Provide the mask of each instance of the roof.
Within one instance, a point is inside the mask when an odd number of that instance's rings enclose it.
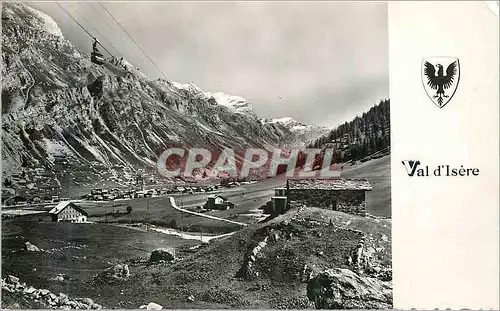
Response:
[[[86,216],[90,215],[87,212],[76,205],[71,201],[63,201],[59,203],[54,207],[54,208],[49,211],[49,214],[54,214],[56,215],[63,211],[66,207],[70,206],[79,212]]]
[[[222,198],[223,200],[227,200],[227,198],[219,194],[212,194],[207,197],[213,199],[218,198]]]
[[[365,179],[354,179],[335,178],[331,179],[288,179],[287,182],[289,189],[309,189],[330,190],[334,191],[339,190],[358,190],[371,191],[372,187],[370,183]]]

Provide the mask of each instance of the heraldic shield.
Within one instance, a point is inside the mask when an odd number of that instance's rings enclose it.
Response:
[[[422,60],[422,79],[424,88],[427,94],[434,104],[440,108],[443,108],[453,97],[457,89],[460,76],[460,66],[458,58],[450,57],[427,57]]]

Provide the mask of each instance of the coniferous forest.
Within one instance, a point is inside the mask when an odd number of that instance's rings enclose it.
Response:
[[[350,161],[363,161],[369,158],[374,158],[390,153],[390,100],[386,99],[381,101],[368,111],[350,121],[339,126],[327,134],[318,138],[309,144],[306,148],[318,148],[323,149],[330,148],[334,150],[333,163],[340,163]]]

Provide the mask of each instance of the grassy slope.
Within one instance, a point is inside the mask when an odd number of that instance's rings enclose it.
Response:
[[[342,177],[347,178],[365,178],[372,184],[373,190],[367,193],[367,209],[370,214],[378,216],[391,217],[391,164],[390,155],[388,155],[383,157],[351,166],[345,165],[343,170]]]
[[[160,247],[169,247],[198,244],[191,240],[182,240],[176,237],[153,232],[148,232],[101,224],[82,224],[15,221],[2,222],[2,275],[12,274],[19,277],[24,282],[37,288],[47,288],[54,292],[63,292],[78,297],[89,296],[93,297],[98,295],[91,289],[87,289],[85,283],[93,276],[112,264],[138,258],[147,258],[151,251]],[[22,249],[26,241],[51,252],[27,252]],[[49,280],[59,273],[67,274],[67,279],[63,282],[57,282]]]

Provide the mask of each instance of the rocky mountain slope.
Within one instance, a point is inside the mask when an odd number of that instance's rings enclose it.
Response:
[[[90,179],[91,172],[99,173],[117,168],[142,168],[154,170],[157,158],[165,149],[172,146],[218,148],[226,146],[235,148],[256,147],[268,148],[297,146],[306,142],[304,133],[297,133],[279,122],[263,122],[253,111],[249,102],[239,97],[218,93],[205,93],[193,84],[186,85],[164,80],[152,80],[137,72],[130,73],[90,63],[89,55],[83,55],[64,37],[54,21],[48,16],[21,3],[3,3],[2,8],[3,27],[2,38],[2,167],[4,178],[17,177],[7,182],[30,184],[30,176],[50,176],[55,180],[66,182],[79,182]]]

